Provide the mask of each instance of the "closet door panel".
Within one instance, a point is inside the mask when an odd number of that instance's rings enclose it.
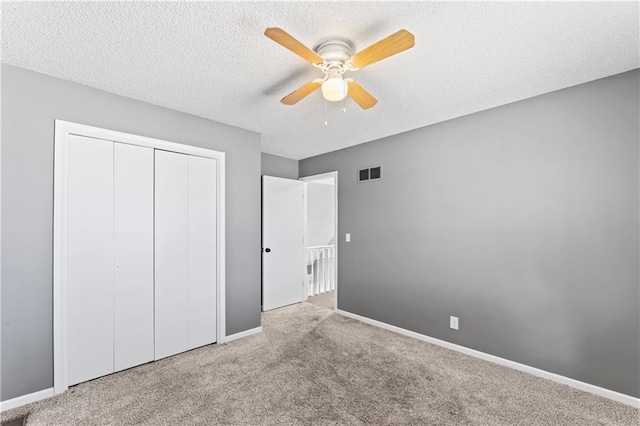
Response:
[[[189,246],[189,289],[188,293],[189,301],[189,349],[216,342],[217,316],[216,294],[217,272],[217,162],[213,159],[189,156],[189,206],[188,210]]]
[[[113,213],[113,142],[72,135],[68,139],[67,168],[67,338],[68,384],[72,385],[114,372],[113,319],[114,280],[113,243],[114,222]]]
[[[154,149],[115,142],[114,147],[114,257],[115,261],[114,302],[114,354],[115,372],[154,360],[154,252]]]
[[[156,150],[155,155],[155,360],[188,350],[188,202],[188,156],[164,151]]]

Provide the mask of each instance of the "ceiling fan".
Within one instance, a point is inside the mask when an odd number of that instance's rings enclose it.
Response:
[[[352,46],[348,41],[340,39],[330,39],[323,42],[313,51],[292,36],[280,28],[267,28],[264,34],[269,38],[306,60],[321,70],[325,75],[323,79],[319,78],[307,83],[281,99],[281,103],[288,105],[295,104],[321,87],[323,96],[326,100],[334,102],[343,100],[348,94],[362,109],[371,108],[377,103],[377,99],[351,78],[343,78],[343,74],[347,71],[354,71],[411,48],[415,45],[414,35],[408,31],[403,29],[377,42],[354,55],[351,54]]]

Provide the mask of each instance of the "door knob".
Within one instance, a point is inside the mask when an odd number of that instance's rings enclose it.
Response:
[[[266,252],[268,253],[272,251],[271,250],[270,248],[266,248],[265,251]]]

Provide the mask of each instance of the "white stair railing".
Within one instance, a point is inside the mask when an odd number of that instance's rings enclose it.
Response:
[[[327,245],[325,246],[320,246],[306,247],[307,255],[308,287],[308,297],[330,291],[335,290],[335,245]]]

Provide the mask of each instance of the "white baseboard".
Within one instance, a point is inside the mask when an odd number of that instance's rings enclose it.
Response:
[[[0,412],[15,408],[34,402],[54,396],[54,387],[36,392],[0,402]],[[226,337],[224,343],[226,343],[261,332],[262,330],[262,326],[247,330],[242,332],[227,336]]]
[[[249,336],[255,334],[262,332],[262,327],[260,326],[255,328],[247,330],[234,334],[226,336],[225,341],[224,343],[228,343],[235,340]]]
[[[543,378],[603,397],[640,409],[640,399],[635,397],[590,384],[533,367],[472,349],[438,339],[365,317],[342,310],[336,310],[336,313],[362,322],[371,325],[413,338],[440,346],[497,364],[501,365],[539,377]]]
[[[49,398],[54,396],[54,388],[49,388],[40,391],[18,397],[4,401],[0,402],[0,412],[2,412],[25,405],[34,402],[44,399]]]

